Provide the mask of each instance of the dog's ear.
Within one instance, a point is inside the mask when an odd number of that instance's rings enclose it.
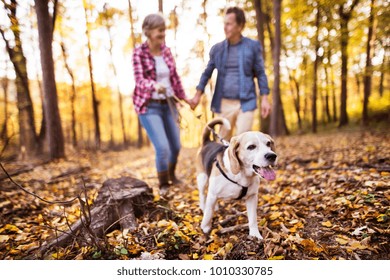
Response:
[[[269,139],[270,143],[270,147],[273,152],[276,152],[274,140],[273,139],[270,135],[266,134],[264,135]]]
[[[237,136],[231,138],[230,144],[228,148],[228,154],[230,165],[230,166],[232,173],[236,175],[237,174],[240,172],[240,161],[238,157],[238,150],[240,142],[239,141],[239,137]]]

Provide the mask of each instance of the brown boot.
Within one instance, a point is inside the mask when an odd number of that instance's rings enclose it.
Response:
[[[184,183],[176,177],[175,173],[176,165],[178,163],[173,163],[172,165],[170,162],[168,171],[169,173],[169,179],[172,183],[172,184],[176,185]]]
[[[159,182],[160,194],[161,196],[165,196],[167,193],[170,185],[169,182],[169,172],[167,171],[161,171],[163,172],[158,172],[158,178]]]

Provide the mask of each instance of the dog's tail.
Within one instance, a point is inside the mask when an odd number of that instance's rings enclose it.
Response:
[[[230,130],[231,128],[230,122],[225,118],[221,118],[216,118],[209,122],[205,127],[203,131],[202,139],[202,143],[204,144],[211,141],[210,137],[211,131],[216,125],[221,125],[225,126],[226,129]]]

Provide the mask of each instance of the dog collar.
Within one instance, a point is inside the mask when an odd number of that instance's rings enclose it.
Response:
[[[246,186],[244,186],[233,180],[229,178],[225,172],[224,172],[217,159],[215,159],[216,163],[216,166],[223,176],[229,181],[241,187],[242,188],[239,197],[235,199],[238,200],[242,199],[247,193],[248,189],[248,187]]]

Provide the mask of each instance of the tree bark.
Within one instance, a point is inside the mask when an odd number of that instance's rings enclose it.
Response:
[[[119,83],[116,66],[115,67],[113,56],[113,51],[112,36],[111,29],[112,25],[110,21],[112,20],[109,16],[107,9],[107,5],[105,3],[104,8],[104,12],[103,16],[105,17],[105,25],[109,38],[109,51],[111,62],[111,64],[116,83],[118,98],[119,104],[119,108],[120,120],[122,132],[123,142],[126,147],[128,143],[128,141],[127,140],[125,126],[123,108],[123,98],[122,94],[120,90]]]
[[[87,39],[88,55],[88,59],[89,71],[91,87],[92,101],[92,105],[94,118],[95,130],[95,148],[100,149],[101,143],[100,123],[99,108],[99,102],[97,99],[94,80],[93,71],[92,55],[92,51],[89,32],[89,27],[87,11],[87,0],[83,0],[83,4],[85,16],[86,24],[86,31],[85,31]]]
[[[7,141],[8,137],[8,87],[9,81],[7,76],[6,76],[2,78],[1,82],[1,86],[3,90],[4,96],[4,121],[0,134],[0,139],[3,140],[4,144]]]
[[[108,179],[99,190],[97,197],[93,204],[91,209],[88,210],[89,205],[81,205],[83,216],[71,226],[68,231],[56,238],[54,238],[41,246],[40,253],[46,254],[51,247],[56,246],[65,247],[77,238],[80,245],[93,244],[97,244],[106,234],[119,227],[123,230],[127,229],[132,231],[136,230],[138,225],[136,218],[144,215],[149,208],[154,209],[152,189],[144,182],[130,177],[122,177],[115,179]]]
[[[275,23],[275,39],[273,53],[273,61],[274,67],[273,71],[274,73],[273,96],[273,108],[271,113],[271,117],[270,132],[272,136],[277,136],[281,135],[288,134],[288,131],[286,126],[284,112],[280,94],[280,64],[281,42],[281,4],[282,0],[273,0]]]
[[[264,29],[265,23],[265,15],[263,14],[262,5],[262,1],[260,0],[253,0],[255,8],[256,18],[256,23],[257,35],[258,39],[262,46],[263,50],[262,57],[263,55],[264,66],[266,62],[265,47]],[[265,118],[265,119],[261,117],[261,114],[259,114],[260,131],[264,132],[265,133],[269,133],[269,125],[270,117]],[[258,107],[261,108],[261,100],[259,97],[258,102]]]
[[[353,10],[360,0],[353,0],[350,8],[346,11],[347,2],[340,5],[339,9],[340,23],[340,30],[341,34],[340,38],[341,50],[341,58],[342,62],[341,71],[341,84],[340,107],[340,114],[339,127],[347,125],[349,121],[347,111],[347,92],[348,70],[348,54],[347,50],[349,41],[349,33],[348,24],[350,20]]]
[[[325,77],[326,81],[325,98],[325,111],[327,119],[327,121],[329,124],[332,120],[330,112],[330,101],[329,103],[330,95],[330,82],[329,77],[328,68],[326,65],[324,68]]]
[[[14,36],[14,45],[12,48],[9,42],[5,37],[4,30],[0,28],[0,32],[4,40],[8,54],[12,63],[13,64],[16,76],[16,90],[17,96],[18,116],[19,132],[20,154],[20,158],[30,158],[36,155],[38,147],[38,141],[36,133],[33,105],[29,88],[28,81],[27,67],[20,35],[20,27],[18,19],[16,16],[17,12],[17,0],[11,0],[9,4],[2,0],[5,8],[8,12],[8,16],[11,24],[11,30]]]
[[[368,125],[369,121],[368,110],[369,98],[371,94],[371,81],[372,71],[371,66],[372,68],[371,59],[372,52],[371,50],[373,46],[373,38],[374,12],[375,0],[371,0],[371,9],[369,18],[368,33],[367,38],[366,61],[366,65],[364,73],[364,91],[363,108],[362,117],[363,125]]]
[[[128,0],[129,10],[129,14],[131,37],[132,42],[133,50],[136,48],[136,38],[134,30],[133,7],[132,9],[132,7],[131,0]],[[137,128],[138,136],[137,147],[142,147],[144,144],[142,129],[142,126],[140,122],[139,118],[137,118]]]
[[[58,101],[54,70],[54,65],[52,53],[53,28],[51,19],[48,8],[48,0],[35,0],[35,7],[37,15],[40,51],[41,55],[42,77],[43,81],[44,103],[47,136],[48,138],[49,151],[50,159],[55,159],[65,157],[64,140],[60,115],[58,105]]]
[[[63,40],[62,35],[60,44],[64,61],[65,67],[71,79],[71,92],[70,96],[71,110],[71,133],[72,143],[73,147],[77,147],[77,137],[76,124],[75,103],[76,96],[77,92],[76,91],[75,80],[74,76],[73,71],[70,67],[69,63],[68,62],[68,57],[64,41]]]
[[[318,87],[317,83],[318,83],[317,79],[318,75],[318,67],[320,60],[318,53],[320,45],[319,40],[319,36],[320,18],[321,16],[319,7],[317,7],[316,23],[315,48],[315,59],[313,67],[313,78],[312,99],[312,132],[315,133],[317,132],[317,101]]]

